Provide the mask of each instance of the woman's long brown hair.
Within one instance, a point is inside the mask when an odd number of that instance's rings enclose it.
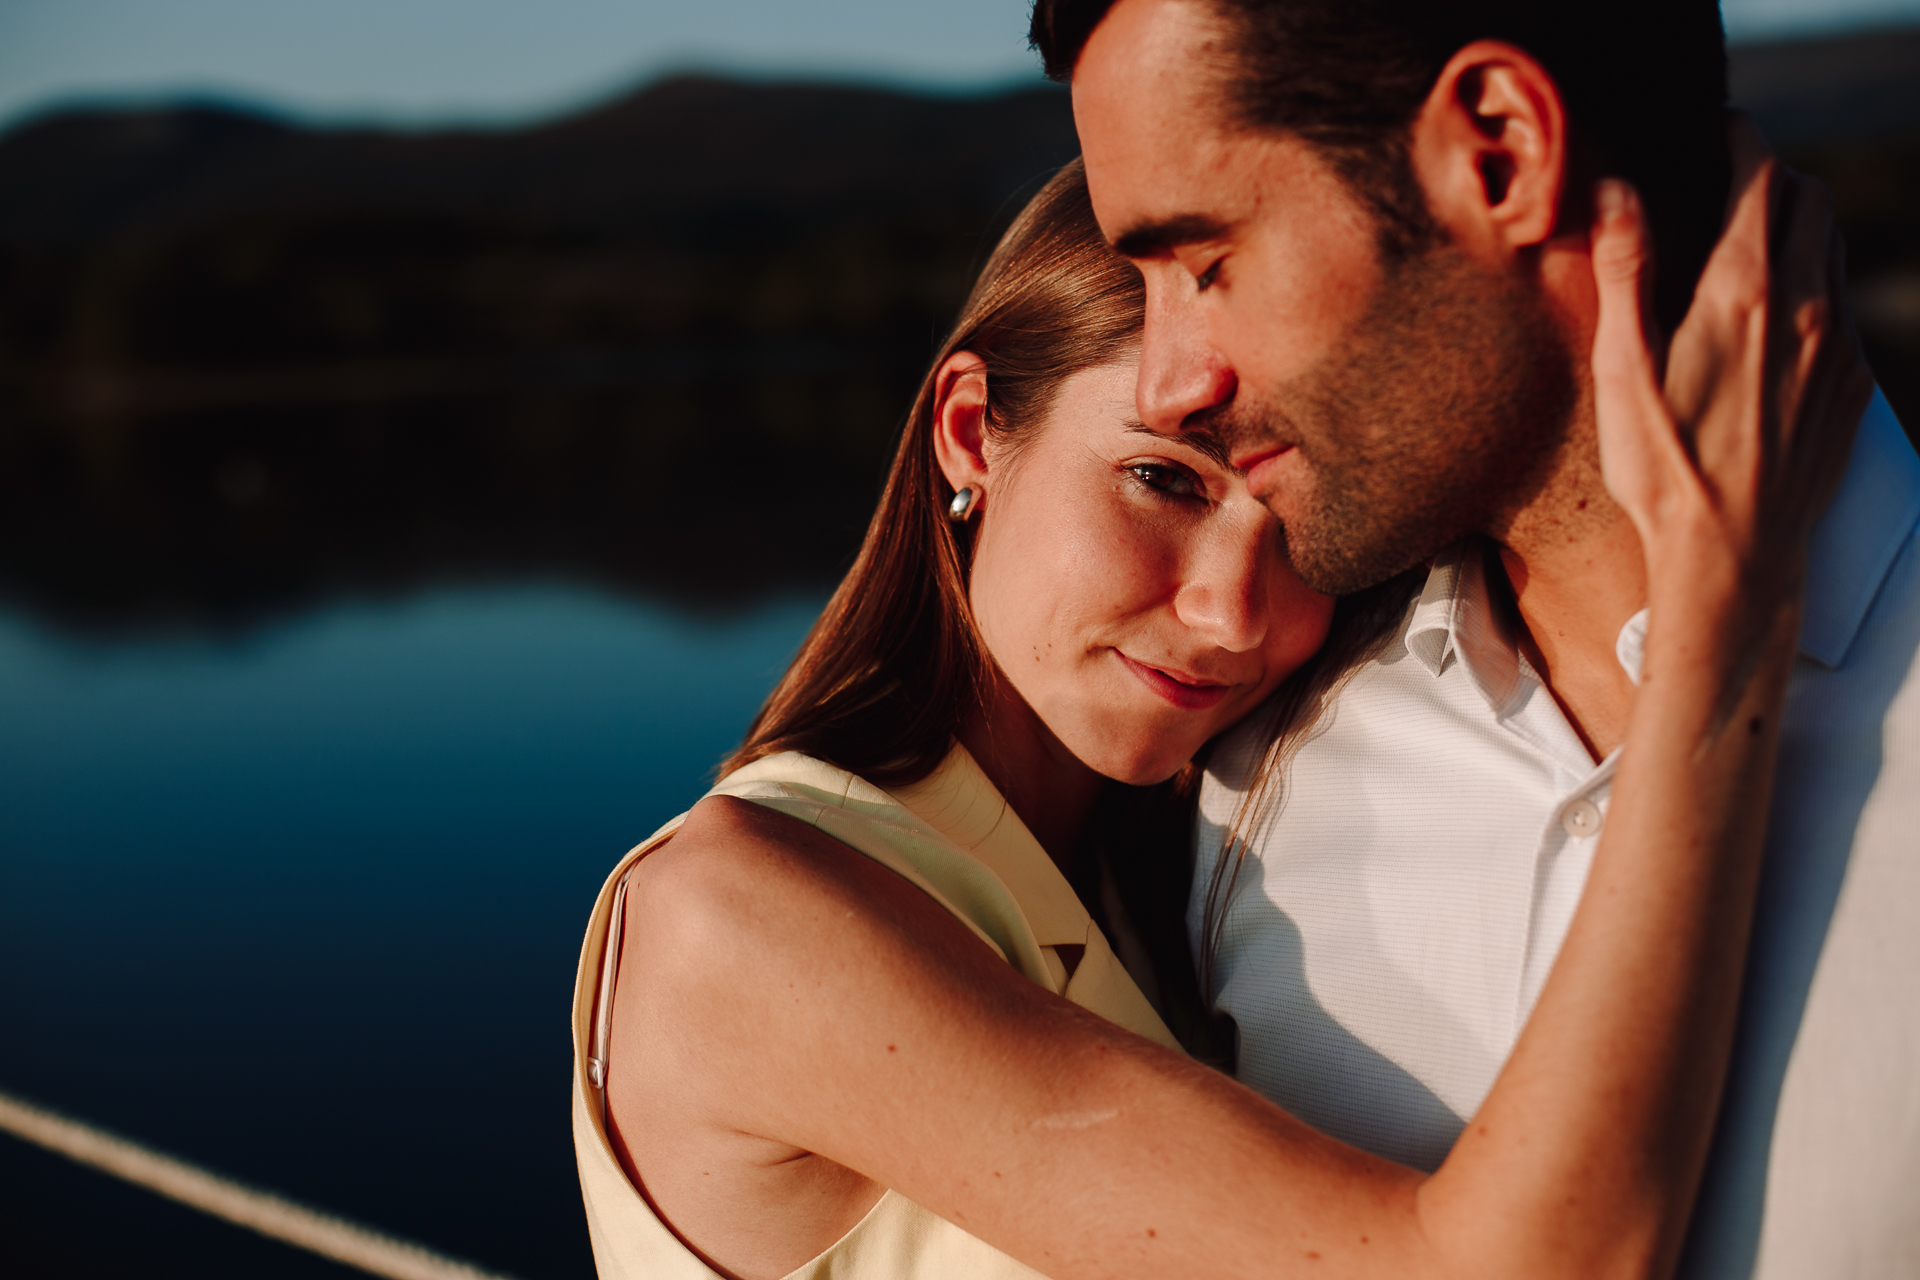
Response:
[[[921,780],[948,755],[964,716],[979,705],[989,669],[968,602],[972,526],[953,524],[946,515],[953,493],[934,457],[938,369],[955,352],[971,351],[986,363],[986,431],[996,445],[1016,449],[1045,418],[1062,383],[1075,374],[1119,359],[1140,341],[1145,289],[1137,270],[1105,245],[1093,216],[1079,160],[1062,170],[1037,194],[1005,233],[931,365],[907,421],[887,482],[857,558],[737,750],[721,767],[722,776],[767,755],[792,750],[824,759],[884,788]]]
[[[939,368],[955,353],[969,350],[987,366],[987,435],[1004,450],[1015,451],[1042,425],[1062,384],[1076,373],[1120,359],[1138,347],[1144,318],[1144,286],[1137,269],[1108,248],[1094,219],[1080,162],[1075,160],[1039,191],[1001,239],[919,389],[876,511],[857,558],[721,775],[778,752],[795,751],[823,759],[886,789],[922,780],[945,759],[967,714],[980,706],[991,667],[969,606],[970,525],[955,525],[946,515],[953,493],[934,457]],[[1285,681],[1258,714],[1269,728],[1237,817],[1209,870],[1197,983],[1186,934],[1186,908],[1194,868],[1192,826],[1200,764],[1155,787],[1109,786],[1089,834],[1100,857],[1077,860],[1076,889],[1111,936],[1124,924],[1149,952],[1162,1013],[1189,1048],[1216,1061],[1230,1060],[1207,1016],[1213,952],[1255,821],[1280,801],[1286,763],[1318,722],[1342,679],[1373,653],[1403,613],[1412,586],[1405,576],[1338,602],[1328,639],[1316,656]]]

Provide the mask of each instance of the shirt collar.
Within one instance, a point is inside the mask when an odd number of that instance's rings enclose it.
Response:
[[[1833,502],[1814,529],[1809,550],[1809,573],[1800,648],[1803,655],[1832,669],[1841,665],[1892,563],[1920,522],[1920,461],[1882,394],[1876,392],[1860,423],[1847,470]],[[1514,639],[1491,604],[1486,581],[1486,542],[1471,536],[1436,556],[1424,589],[1412,609],[1405,636],[1405,650],[1437,678],[1453,660],[1462,660],[1490,705],[1502,715],[1528,679],[1537,679],[1520,656]],[[1624,625],[1616,644],[1616,657],[1637,684],[1648,616],[1643,609]]]
[[[1410,615],[1405,641],[1407,652],[1437,678],[1456,660],[1464,662],[1469,674],[1497,715],[1512,709],[1528,682],[1538,682],[1521,655],[1512,633],[1494,607],[1486,580],[1488,543],[1476,535],[1453,545],[1435,558],[1425,586]]]

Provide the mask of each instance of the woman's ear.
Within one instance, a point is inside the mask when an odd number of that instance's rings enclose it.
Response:
[[[960,351],[948,357],[936,372],[933,420],[934,449],[938,465],[954,490],[973,489],[975,507],[984,494],[988,470],[985,451],[988,385],[985,361],[970,351]]]

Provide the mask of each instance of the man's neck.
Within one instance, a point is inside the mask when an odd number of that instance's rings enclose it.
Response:
[[[1538,496],[1492,531],[1517,609],[1519,643],[1593,757],[1601,760],[1624,740],[1635,688],[1616,657],[1619,634],[1627,621],[1645,605],[1646,581],[1643,548],[1629,519],[1606,493],[1589,427],[1575,431],[1564,460]]]

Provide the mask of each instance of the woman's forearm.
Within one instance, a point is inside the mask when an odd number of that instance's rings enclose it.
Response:
[[[1834,261],[1823,199],[1773,166],[1756,139],[1736,129],[1737,166],[1747,171],[1728,231],[1712,258],[1664,371],[1658,370],[1645,327],[1650,245],[1637,199],[1620,183],[1602,195],[1592,245],[1600,312],[1592,366],[1607,489],[1637,527],[1647,560],[1651,634],[1607,823],[1575,921],[1529,1024],[1496,1086],[1441,1170],[1420,1190],[1421,1221],[1442,1252],[1458,1259],[1487,1244],[1474,1207],[1496,1205],[1501,1261],[1516,1274],[1666,1275],[1676,1260],[1702,1169],[1731,1046],[1759,873],[1785,689],[1797,648],[1809,528],[1836,484],[1857,418],[1858,360],[1846,341],[1828,342],[1837,281],[1818,267]],[[1768,245],[1785,242],[1784,288],[1769,282]]]
[[[1728,698],[1707,668],[1730,661],[1712,624],[1682,631],[1705,610],[1695,594],[1656,605],[1653,617],[1669,619],[1665,645],[1656,632],[1599,851],[1577,916],[1530,1022],[1498,1083],[1442,1168],[1420,1191],[1421,1221],[1438,1248],[1450,1257],[1490,1262],[1484,1212],[1498,1216],[1502,1266],[1478,1274],[1661,1275],[1676,1257],[1704,1158],[1729,1053],[1765,830],[1783,693],[1798,636],[1798,608],[1781,607],[1744,687]]]

